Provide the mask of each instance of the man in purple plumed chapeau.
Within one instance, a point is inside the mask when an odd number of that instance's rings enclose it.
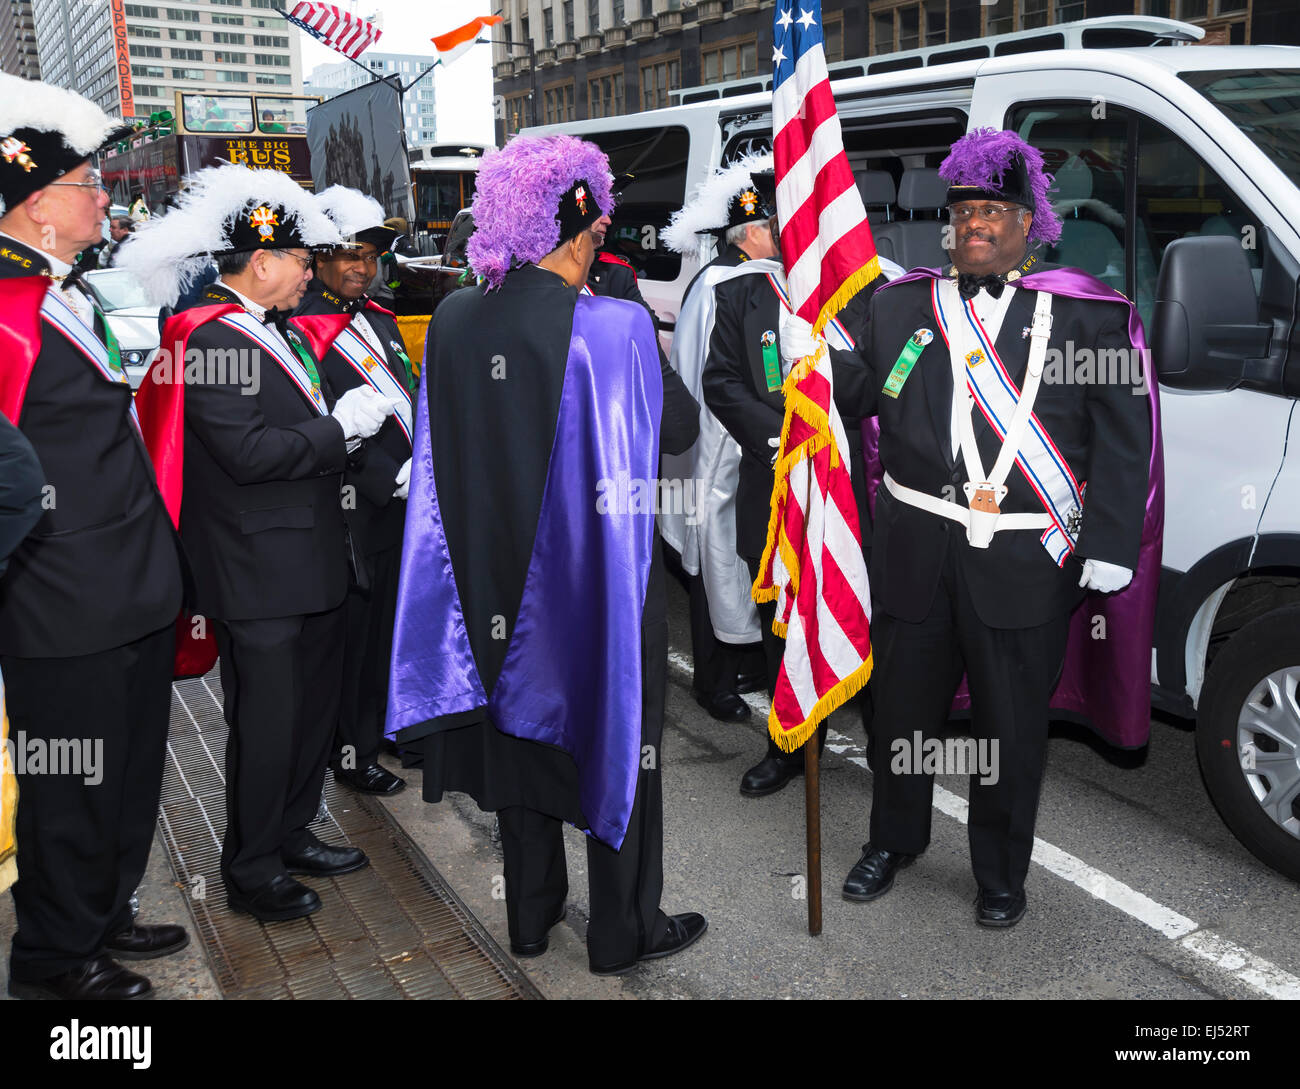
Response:
[[[587,948],[592,972],[613,975],[686,948],[703,934],[707,922],[696,912],[668,917],[659,907],[663,879],[660,756],[666,677],[667,624],[653,490],[659,454],[685,451],[698,434],[698,407],[674,372],[662,375],[653,323],[645,307],[624,300],[580,295],[598,244],[594,227],[614,209],[609,164],[599,147],[567,136],[517,139],[484,157],[478,174],[469,262],[483,284],[448,297],[431,321],[419,394],[392,663],[387,731],[405,750],[423,755],[423,797],[437,802],[447,790],[464,792],[500,816],[509,940],[517,957],[545,953],[550,929],[564,917],[568,889],[561,822],[587,829],[590,902]]]
[[[956,143],[939,170],[948,187],[950,270],[913,269],[871,300],[869,332],[854,354],[832,350],[836,401],[844,414],[878,419],[867,450],[877,483],[871,576],[875,667],[874,782],[869,842],[844,883],[845,899],[869,902],[889,892],[898,871],[929,845],[933,772],[959,770],[928,758],[952,709],[969,706],[979,768],[971,767],[968,827],[979,925],[1011,927],[1021,920],[1051,711],[1081,717],[1112,742],[1129,748],[1144,745],[1149,729],[1149,663],[1163,514],[1163,483],[1156,395],[1148,382],[1142,324],[1127,299],[1078,269],[1044,269],[1032,249],[1059,239],[1061,224],[1050,203],[1041,154],[1011,132],[977,128]],[[782,351],[796,356],[807,346],[808,330],[793,322],[782,332]]]

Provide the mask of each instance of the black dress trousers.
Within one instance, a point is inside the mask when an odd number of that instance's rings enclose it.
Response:
[[[383,733],[397,599],[401,545],[365,557],[371,585],[363,591],[354,581],[350,586],[345,603],[346,621],[346,648],[341,707],[331,765],[338,769],[360,769],[376,762]]]
[[[656,621],[642,626],[643,709],[642,722],[643,755],[649,746],[649,758],[643,756],[638,773],[636,794],[625,841],[618,852],[590,836],[587,841],[590,908],[587,942],[590,963],[596,967],[630,962],[659,942],[667,932],[667,917],[659,908],[663,884],[663,831],[662,824],[661,743],[666,687],[667,621]],[[508,928],[512,942],[527,943],[538,940],[562,910],[568,890],[561,820],[518,805],[499,810],[505,870]]]
[[[11,740],[24,750],[18,762],[19,801],[16,826],[19,878],[13,889],[18,928],[12,944],[11,978],[29,983],[74,970],[100,953],[104,940],[131,925],[129,900],[145,872],[157,818],[171,703],[174,627],[170,626],[117,648],[69,658],[2,658],[0,665],[5,681]],[[79,769],[46,763],[39,772],[29,760],[38,744],[69,759],[74,744],[82,760]]]
[[[307,828],[317,812],[339,709],[346,619],[343,605],[314,615],[258,620],[221,621],[216,626],[226,718],[229,730],[225,763],[227,820],[221,864],[223,880],[248,893],[287,872],[281,855],[297,853],[316,841]]]
[[[917,731],[923,742],[940,737],[964,669],[969,680],[974,738],[997,742],[997,782],[984,785],[979,774],[971,774],[968,828],[973,871],[980,887],[994,892],[1022,891],[1029,864],[1048,736],[1050,696],[1063,666],[1069,619],[1068,612],[1034,627],[1010,629],[991,628],[978,618],[955,549],[949,547],[929,615],[913,624],[879,611],[872,621],[875,703],[872,733],[873,798],[869,838],[876,847],[909,854],[921,854],[930,841],[933,774],[911,773]],[[906,750],[894,747],[897,740],[906,740]],[[903,772],[892,770],[897,759]]]

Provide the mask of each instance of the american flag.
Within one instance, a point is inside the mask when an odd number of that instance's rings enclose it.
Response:
[[[382,33],[380,29],[365,20],[341,10],[333,5],[313,2],[299,2],[288,12],[281,12],[289,21],[336,51],[353,60],[379,39]]]
[[[796,362],[785,384],[786,411],[777,463],[768,540],[754,598],[777,601],[776,631],[787,639],[769,720],[769,732],[783,751],[794,751],[808,739],[827,715],[857,692],[871,675],[869,589],[848,462],[848,440],[834,403],[830,358],[823,344],[817,354]],[[878,275],[879,265],[865,211],[848,163],[826,67],[819,1],[777,0],[774,27],[773,131],[781,246],[787,277],[789,307],[820,331],[859,290]]]

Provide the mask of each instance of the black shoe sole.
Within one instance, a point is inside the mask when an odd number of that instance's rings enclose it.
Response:
[[[1003,919],[987,919],[980,916],[977,911],[976,921],[978,925],[986,928],[997,929],[1006,929],[1014,926],[1025,916],[1027,909],[1027,904],[1026,908],[1021,910],[1020,913],[1013,918]]]
[[[549,934],[551,930],[565,919],[567,915],[567,903],[554,921],[546,927],[547,932],[545,936],[537,942],[521,943],[510,942],[511,951],[514,956],[529,959],[538,957],[547,952],[549,945]]]
[[[263,922],[288,921],[308,916],[321,909],[323,905],[318,899],[316,903],[305,908],[287,909],[273,912],[262,909],[255,909],[249,905],[238,902],[235,898],[227,896],[227,906],[234,912],[249,915]]]
[[[49,988],[37,983],[23,983],[10,980],[8,984],[8,994],[14,999],[30,1001],[61,1001],[70,1000]],[[152,1000],[155,996],[155,992],[152,987],[138,995],[123,996],[115,1001]],[[84,1001],[88,1000],[83,998],[75,1001]]]
[[[337,783],[356,793],[365,795],[382,797],[395,795],[405,789],[407,785],[406,780],[399,780],[399,785],[387,790],[371,789],[359,786],[342,777],[336,772],[334,776]]]
[[[641,962],[662,959],[676,954],[685,950],[700,940],[708,932],[708,924],[706,919],[705,925],[696,935],[681,945],[663,951],[644,954],[632,961],[610,966],[601,966],[589,965],[589,970],[593,975],[602,976],[616,976],[628,974]]]
[[[155,959],[171,955],[188,947],[190,940],[188,934],[183,940],[170,946],[148,951],[133,951],[104,946],[102,952],[113,959],[119,961],[135,961]]]
[[[868,894],[851,893],[842,889],[842,899],[850,902],[863,903],[871,902],[882,897],[892,890],[898,871],[908,867],[915,861],[915,856],[900,863],[886,885],[876,892]]]

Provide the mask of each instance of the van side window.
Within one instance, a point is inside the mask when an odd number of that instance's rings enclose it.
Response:
[[[1049,263],[1081,268],[1133,300],[1145,324],[1150,322],[1161,259],[1170,242],[1182,237],[1211,234],[1239,236],[1253,270],[1258,296],[1265,238],[1262,228],[1232,191],[1182,140],[1163,126],[1126,108],[1110,105],[1101,110],[1091,102],[1048,102],[1012,107],[1006,124],[1043,153],[1047,170],[1056,176],[1051,199],[1064,224],[1060,241],[1042,255]]]
[[[690,145],[687,129],[679,126],[593,133],[587,138],[598,144],[609,157],[611,171],[616,179],[625,174],[633,175],[625,184],[606,236],[605,249],[629,262],[640,278],[669,282],[679,277],[681,257],[667,249],[659,240],[660,233],[685,200],[687,159]]]
[[[1128,233],[1124,212],[1130,141],[1130,117],[1126,110],[1111,106],[1100,116],[1091,102],[1039,103],[1012,110],[1007,125],[1043,153],[1046,170],[1056,177],[1051,195],[1054,207],[1062,219],[1062,234],[1057,244],[1042,255],[1048,263],[1080,268],[1122,293],[1129,294],[1125,258]]]
[[[1239,239],[1249,262],[1258,299],[1262,275],[1265,232],[1236,194],[1179,138],[1163,126],[1144,117],[1138,120],[1138,157],[1136,203],[1136,233],[1139,237],[1136,304],[1145,322],[1149,317],[1155,294],[1158,271],[1166,248],[1174,239],[1202,235],[1228,235]]]

